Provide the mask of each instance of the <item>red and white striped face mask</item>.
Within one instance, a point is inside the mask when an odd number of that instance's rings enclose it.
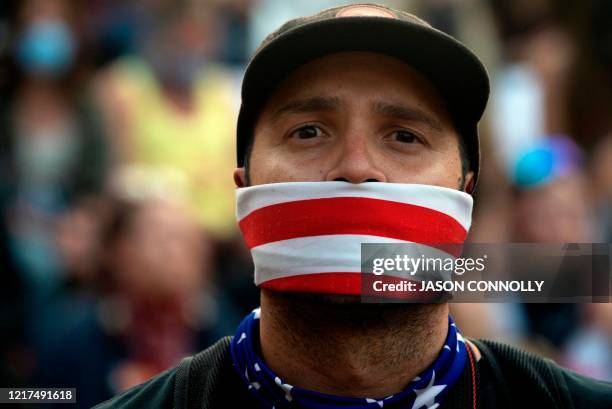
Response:
[[[464,244],[470,225],[473,201],[469,194],[457,190],[429,185],[372,182],[356,184],[330,181],[326,182],[296,182],[267,184],[237,189],[237,219],[247,245],[251,252],[255,268],[255,284],[260,287],[280,291],[353,295],[359,295],[361,290],[361,243],[381,243]]]

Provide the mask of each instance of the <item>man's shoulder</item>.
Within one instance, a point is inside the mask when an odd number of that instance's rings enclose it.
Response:
[[[189,399],[186,395],[186,385],[188,381],[193,392],[209,394],[213,391],[218,381],[220,369],[227,358],[229,351],[229,343],[230,337],[224,337],[209,347],[192,356],[185,359],[175,367],[170,368],[141,384],[133,387],[110,399],[97,405],[92,409],[126,409],[147,407],[148,408],[172,408],[176,406],[176,400]],[[189,375],[197,373],[197,377]],[[178,406],[183,406],[180,402]]]
[[[120,408],[124,409],[133,408],[141,408],[145,407],[152,408],[173,408],[174,386],[177,367],[173,367],[157,375],[152,378],[121,393],[112,398],[97,405],[94,409]]]
[[[566,369],[562,369],[562,371],[568,391],[572,397],[575,408],[603,408],[608,409],[612,408],[612,383],[594,379],[587,377]]]
[[[488,363],[490,376],[500,381],[499,385],[505,389],[508,401],[514,401],[524,399],[528,400],[536,396],[543,402],[554,402],[569,408],[612,408],[612,383],[594,379],[584,376],[562,367],[551,360],[510,345],[486,340],[471,340],[476,344]]]

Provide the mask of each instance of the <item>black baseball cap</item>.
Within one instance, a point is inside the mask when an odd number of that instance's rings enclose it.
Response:
[[[394,57],[405,62],[419,72],[432,83],[444,99],[457,131],[464,140],[471,168],[477,181],[480,163],[480,146],[477,126],[486,106],[489,93],[489,79],[485,68],[476,55],[464,45],[452,37],[432,27],[425,21],[411,14],[375,4],[353,4],[324,10],[314,15],[290,20],[268,36],[261,44],[252,57],[247,67],[242,84],[242,101],[237,122],[237,165],[242,168],[258,116],[278,84],[294,70],[312,60],[329,54],[348,51],[369,51]]]

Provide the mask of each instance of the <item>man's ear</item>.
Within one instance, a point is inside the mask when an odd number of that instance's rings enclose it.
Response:
[[[240,188],[246,186],[246,176],[245,169],[244,167],[240,167],[235,169],[233,175],[234,181],[237,187]]]
[[[474,172],[472,171],[468,171],[465,178],[463,188],[466,193],[470,194],[474,191],[475,185]]]

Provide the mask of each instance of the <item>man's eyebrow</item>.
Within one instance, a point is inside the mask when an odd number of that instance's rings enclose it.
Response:
[[[339,97],[313,97],[291,101],[276,111],[271,117],[271,121],[276,121],[280,116],[291,113],[309,113],[314,112],[337,111],[342,107],[342,103]]]
[[[409,121],[414,121],[423,123],[428,126],[437,131],[442,132],[443,128],[440,122],[435,118],[421,110],[400,104],[381,101],[377,101],[372,104],[372,109],[375,113],[383,115],[390,116]]]

